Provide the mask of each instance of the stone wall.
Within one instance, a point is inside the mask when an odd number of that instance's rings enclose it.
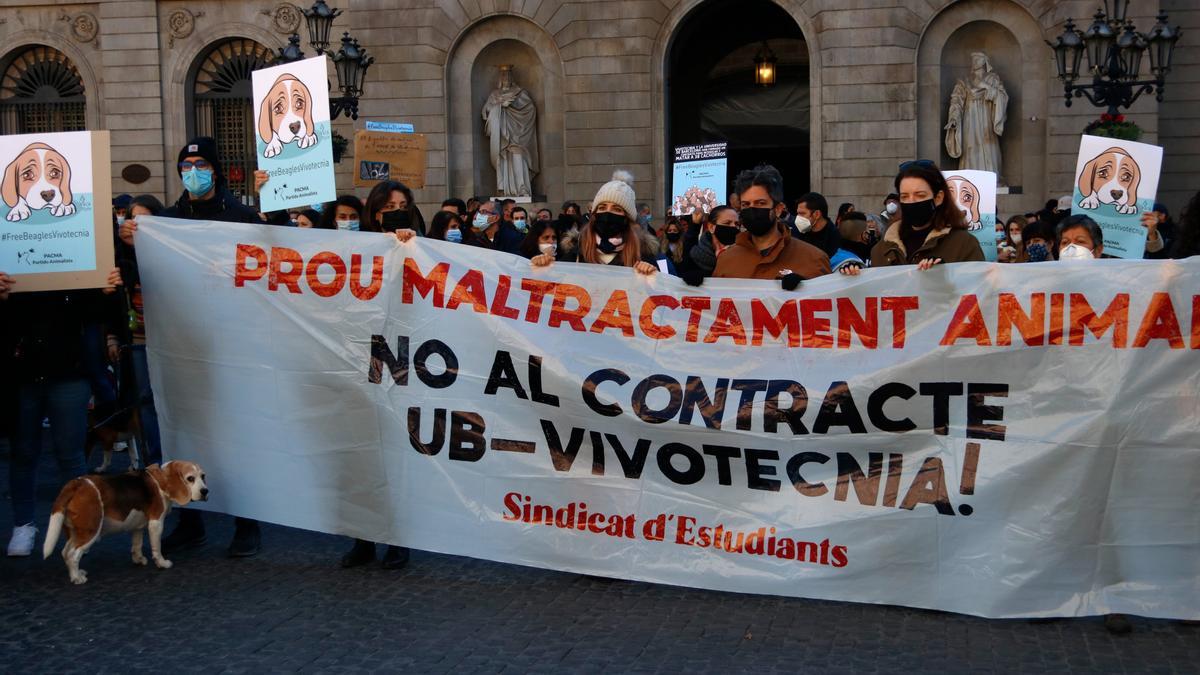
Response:
[[[668,168],[665,127],[665,59],[675,32],[704,0],[340,0],[345,11],[332,35],[349,29],[376,58],[361,107],[362,118],[410,122],[429,137],[427,184],[417,195],[423,208],[435,208],[445,196],[489,192],[487,170],[480,171],[478,107],[483,100],[473,59],[499,40],[523,41],[522,59],[541,69],[533,78],[543,99],[539,117],[543,173],[536,185],[555,210],[566,199],[586,202],[618,166],[634,172],[639,198],[665,208]],[[960,56],[976,39],[995,46],[1007,87],[1016,94],[1009,110],[1006,170],[1019,178],[1023,192],[1001,198],[1000,215],[1037,208],[1047,199],[1069,191],[1080,129],[1101,111],[1079,98],[1067,109],[1045,40],[1056,36],[1068,15],[1086,27],[1095,0],[776,0],[800,28],[810,52],[812,186],[834,203],[851,200],[862,208],[876,208],[900,161],[916,157],[940,158],[946,84],[963,64],[942,62]],[[216,40],[236,36],[252,38],[273,49],[283,45],[290,30],[280,23],[280,2],[220,2],[213,0],[117,0],[89,3],[0,1],[0,40],[9,48],[36,42],[59,48],[77,64],[87,87],[89,127],[113,130],[115,189],[175,196],[181,189],[174,167],[175,151],[186,140],[189,73],[198,56]],[[1200,184],[1200,87],[1200,7],[1190,0],[1164,0],[1162,4],[1184,31],[1163,105],[1144,97],[1129,113],[1148,133],[1143,140],[1168,147],[1161,197],[1176,213]],[[135,161],[151,168],[150,181],[135,187],[119,178],[120,169]],[[83,40],[73,28],[80,15],[95,17],[96,36]],[[1153,25],[1148,5],[1138,2],[1134,18],[1142,31]],[[351,161],[338,166],[338,186],[351,190]],[[357,125],[342,119],[334,127],[350,139]],[[987,21],[1001,29],[989,35]]]

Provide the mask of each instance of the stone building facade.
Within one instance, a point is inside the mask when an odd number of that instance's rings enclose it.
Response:
[[[1097,2],[1090,0],[343,0],[333,34],[350,31],[377,59],[368,76],[359,122],[342,119],[334,127],[348,139],[366,119],[409,122],[428,137],[426,188],[416,191],[421,205],[432,207],[448,196],[487,195],[494,185],[479,113],[500,64],[508,64],[537,103],[541,169],[534,182],[536,198],[556,208],[568,199],[586,202],[617,167],[633,171],[639,198],[665,210],[674,144],[730,139],[733,171],[763,160],[782,164],[790,197],[808,190],[877,210],[899,162],[922,156],[953,167],[941,143],[950,88],[967,70],[971,51],[987,51],[1010,93],[1002,181],[1012,189],[1000,198],[1000,215],[1039,208],[1046,199],[1069,192],[1080,131],[1101,112],[1081,99],[1066,108],[1048,46],[1069,16],[1086,27]],[[249,130],[249,70],[267,63],[294,30],[306,34],[297,5],[269,0],[117,0],[86,2],[0,0],[0,133],[55,127],[112,130],[114,190],[175,198],[182,189],[173,167],[176,151],[192,133],[217,134],[238,188],[254,168],[252,154],[239,155],[241,129]],[[1163,103],[1144,96],[1128,114],[1146,130],[1142,140],[1166,147],[1160,198],[1177,213],[1200,183],[1200,7],[1192,0],[1160,0],[1172,23],[1184,28]],[[753,57],[765,41],[779,58],[777,86],[770,92],[752,89]],[[1129,13],[1141,31],[1149,29],[1159,5],[1135,0]],[[339,188],[352,191],[349,161],[338,169]]]

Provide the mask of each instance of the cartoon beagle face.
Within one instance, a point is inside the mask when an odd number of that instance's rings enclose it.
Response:
[[[57,218],[75,213],[70,185],[71,171],[70,166],[61,153],[44,143],[34,143],[27,146],[5,169],[0,190],[5,204],[11,207],[6,219],[13,222],[29,218],[35,210],[47,209]]]
[[[281,152],[284,144],[296,142],[301,149],[310,147],[317,142],[312,111],[312,98],[309,90],[304,83],[291,74],[285,73],[278,78],[260,104],[258,131],[259,135],[267,146],[263,154],[268,158],[276,156]]]
[[[192,462],[182,461],[169,461],[160,467],[166,476],[165,491],[170,499],[178,505],[185,505],[191,501],[207,501],[209,490],[206,484],[206,477],[200,466]]]
[[[968,230],[979,230],[982,226],[980,212],[980,191],[972,182],[961,176],[952,176],[946,179],[951,195],[964,215],[964,219],[968,225]]]
[[[1123,148],[1112,147],[1086,163],[1078,178],[1078,188],[1083,197],[1078,206],[1085,209],[1096,209],[1102,204],[1112,204],[1118,213],[1127,215],[1137,213],[1137,191],[1141,178],[1140,166]]]

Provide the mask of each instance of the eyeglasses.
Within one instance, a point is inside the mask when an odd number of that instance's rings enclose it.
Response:
[[[918,159],[899,163],[899,170],[904,171],[914,167],[923,168],[935,168],[936,164],[932,160],[924,159]]]
[[[199,159],[201,160],[179,162],[179,171],[188,171],[194,168],[200,170],[208,170],[212,168],[212,166],[207,160]]]

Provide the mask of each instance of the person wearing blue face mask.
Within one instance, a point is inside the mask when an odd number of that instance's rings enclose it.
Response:
[[[523,235],[528,232],[529,224],[529,217],[526,209],[516,205],[512,210],[510,216],[510,220],[514,228]]]
[[[216,141],[209,137],[197,137],[188,142],[178,153],[177,169],[185,189],[179,199],[161,214],[165,217],[199,220],[261,224],[261,220],[254,209],[244,204],[229,190],[219,159]]]
[[[338,196],[335,202],[327,206],[321,213],[320,223],[316,226],[320,229],[333,229],[353,231],[359,231],[361,227],[361,215],[363,207],[361,200],[356,196],[349,194]]]
[[[185,144],[178,154],[177,168],[185,190],[176,203],[162,212],[163,217],[205,221],[236,222],[252,224],[263,224],[255,209],[244,204],[229,190],[219,158],[216,141],[210,137],[196,137]],[[162,552],[166,554],[203,546],[206,542],[205,524],[200,511],[192,509],[180,509],[178,522],[174,530],[162,540]],[[246,557],[256,555],[260,547],[260,533],[257,521],[244,518],[235,518],[235,534],[227,552],[230,557]]]
[[[442,240],[453,243],[463,243],[468,234],[464,231],[461,218],[455,213],[448,211],[440,211],[432,218],[427,238]]]
[[[515,254],[518,254],[523,237],[512,225],[502,219],[502,204],[494,201],[484,201],[480,205],[471,224],[473,234],[470,244],[483,248]]]

